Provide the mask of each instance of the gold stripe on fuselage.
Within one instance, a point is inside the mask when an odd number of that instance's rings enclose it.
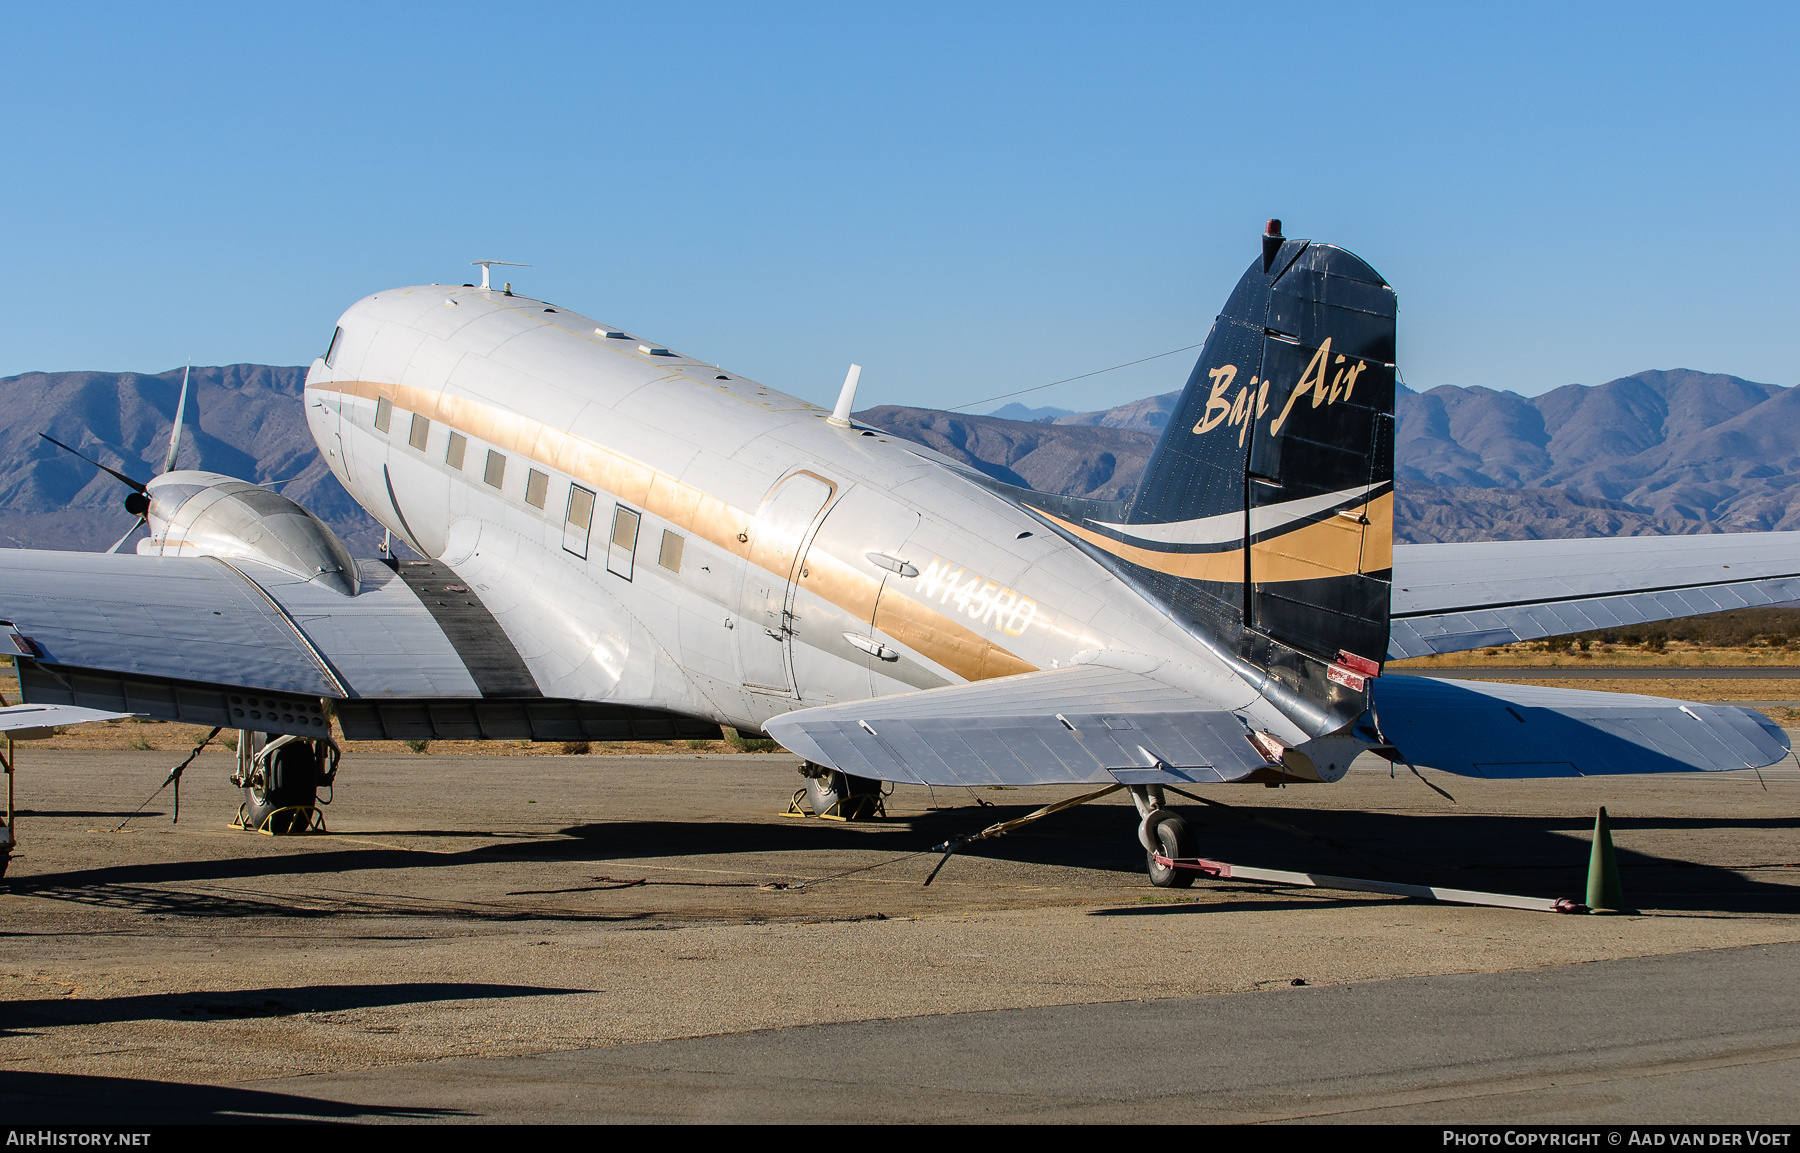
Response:
[[[1157,551],[1117,540],[1040,510],[1032,511],[1104,551],[1144,568],[1183,578],[1225,583],[1242,583],[1244,576],[1243,547],[1223,551],[1199,553]]]
[[[410,386],[361,381],[334,381],[310,385],[311,389],[374,400],[385,397],[395,406],[549,467],[669,522],[751,564],[752,542],[739,541],[756,519],[754,515],[625,455],[486,402]],[[863,573],[843,558],[810,552],[799,586],[885,633],[963,679],[971,681],[1034,671],[1037,667],[942,614],[890,588],[884,594],[880,580]],[[790,573],[758,565],[785,581]]]
[[[1368,502],[1360,511],[1367,524],[1337,514],[1251,544],[1253,580],[1270,583],[1331,578],[1384,571],[1392,568],[1393,492],[1389,492]],[[1078,538],[1139,567],[1185,579],[1240,584],[1245,580],[1243,546],[1216,552],[1162,551],[1126,543],[1040,510],[1032,510]]]

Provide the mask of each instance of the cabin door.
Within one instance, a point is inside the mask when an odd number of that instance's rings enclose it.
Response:
[[[765,500],[749,530],[748,555],[742,586],[741,609],[742,626],[737,630],[744,686],[759,692],[793,695],[792,669],[793,595],[798,560],[835,488],[820,478],[803,472],[783,481]]]

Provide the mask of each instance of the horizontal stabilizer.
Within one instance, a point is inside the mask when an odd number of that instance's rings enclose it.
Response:
[[[1393,659],[1455,652],[1557,635],[1630,626],[1719,611],[1800,600],[1800,531],[1709,535],[1456,543],[1396,546],[1388,657]]]
[[[21,704],[0,709],[0,733],[15,739],[38,739],[52,735],[51,730],[57,727],[105,721],[129,719],[133,714],[113,712],[63,705]]]
[[[1567,777],[1681,771],[1722,771],[1764,767],[1788,756],[1789,742],[1781,729],[1758,713],[1735,706],[1678,701],[1647,696],[1390,675],[1372,682],[1374,720],[1381,737],[1413,765],[1481,778]]]
[[[768,721],[765,729],[783,746],[815,763],[860,777],[927,785],[1026,785],[1118,781],[1131,784],[1221,783],[1240,779],[1266,765],[1237,714],[1138,674],[1092,666],[1079,666],[795,712]]]

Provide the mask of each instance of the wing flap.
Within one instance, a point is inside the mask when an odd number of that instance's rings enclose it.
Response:
[[[1127,783],[1215,783],[1239,779],[1266,766],[1237,714],[1139,674],[1087,665],[789,713],[767,722],[767,732],[789,749],[815,763],[861,777],[928,785],[1026,785],[1120,781]]]
[[[1789,741],[1780,728],[1753,711],[1733,706],[1678,701],[1646,696],[1416,677],[1382,677],[1373,683],[1373,715],[1380,734],[1411,764],[1469,776],[1495,778],[1586,776],[1682,771],[1724,771],[1764,767],[1788,756]]]

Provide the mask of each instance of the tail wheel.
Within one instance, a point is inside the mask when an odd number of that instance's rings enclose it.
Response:
[[[1198,855],[1196,842],[1190,828],[1180,816],[1166,809],[1158,809],[1145,819],[1144,832],[1151,841],[1159,845],[1161,855],[1166,858],[1193,858]],[[1194,870],[1159,864],[1155,854],[1146,852],[1147,870],[1151,883],[1156,887],[1179,888],[1191,887],[1198,873]]]

